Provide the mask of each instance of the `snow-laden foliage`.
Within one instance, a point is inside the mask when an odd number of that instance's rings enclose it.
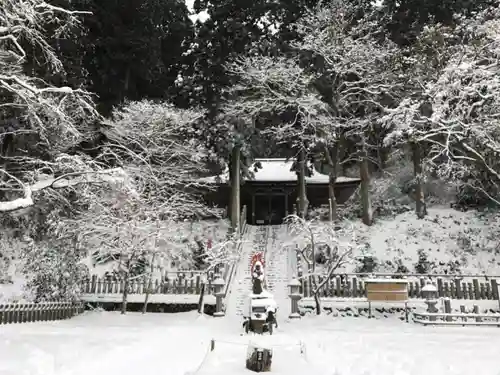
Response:
[[[2,189],[5,193],[0,206],[2,212],[15,210],[33,205],[33,193],[56,185],[71,186],[96,179],[96,175],[92,173],[85,178],[86,181],[73,182],[73,177],[103,170],[102,166],[87,158],[74,155],[68,155],[67,151],[91,133],[93,123],[98,117],[91,94],[83,89],[52,85],[43,75],[38,73],[41,66],[55,75],[63,70],[62,62],[51,44],[52,39],[64,37],[66,33],[79,24],[78,16],[86,12],[69,11],[40,0],[23,1],[19,0],[4,0],[0,12],[0,137],[2,144],[1,152],[2,168],[0,169]]]
[[[402,101],[398,108],[379,121],[395,127],[386,141],[390,144],[401,140],[420,143],[426,146],[428,150],[424,163],[427,168],[441,177],[463,186],[468,186],[481,192],[498,203],[498,196],[500,179],[498,159],[500,148],[500,135],[498,131],[498,121],[500,110],[500,67],[498,62],[500,57],[500,11],[496,7],[479,14],[476,18],[467,21],[454,31],[462,38],[463,42],[448,49],[452,51],[444,67],[437,72],[436,79],[428,81],[416,98],[409,97]]]
[[[111,118],[105,122],[103,131],[108,141],[104,151],[100,156],[103,160],[111,159],[118,162],[135,181],[136,188],[141,193],[154,195],[156,200],[163,196],[167,201],[171,194],[178,194],[182,188],[195,187],[200,173],[205,172],[204,163],[207,156],[207,151],[196,138],[191,137],[193,124],[203,116],[203,111],[179,109],[168,103],[157,103],[150,101],[128,102],[122,107],[115,109]]]
[[[33,300],[37,302],[41,301],[62,300],[66,301],[76,299],[80,290],[81,283],[88,275],[88,271],[81,262],[85,254],[74,247],[70,240],[62,240],[56,241],[37,242],[32,241],[24,247],[24,251],[21,254],[21,260],[24,264],[23,271],[26,281],[25,287],[28,299]]]
[[[329,123],[329,114],[326,105],[319,99],[318,95],[312,88],[313,75],[307,73],[300,67],[298,58],[255,56],[238,59],[227,65],[227,70],[239,78],[238,82],[231,88],[230,93],[233,100],[227,102],[223,109],[228,116],[243,118],[250,124],[255,124],[259,127],[268,126],[267,133],[272,135],[277,141],[287,143],[297,149],[304,148],[308,149],[314,146],[316,136],[323,125]]]
[[[341,132],[349,131],[359,142],[359,135],[374,130],[374,119],[389,108],[397,104],[401,95],[402,79],[400,72],[399,52],[395,44],[389,41],[379,41],[377,24],[368,17],[357,19],[356,8],[343,1],[334,0],[309,12],[297,22],[297,29],[302,39],[292,45],[306,56],[302,59],[308,63],[307,70],[316,72],[318,78],[315,84],[323,99],[329,105],[334,118],[325,132],[325,137],[336,133],[336,139]]]

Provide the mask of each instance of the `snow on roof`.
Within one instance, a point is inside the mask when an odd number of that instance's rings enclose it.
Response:
[[[246,178],[247,181],[268,182],[292,182],[297,180],[297,176],[295,172],[291,170],[294,160],[292,159],[276,158],[274,159],[256,159],[251,169],[254,174],[254,178]],[[306,184],[328,184],[330,176],[320,173],[313,168],[313,174],[306,178]],[[229,171],[227,168],[222,175],[206,177],[199,180],[208,183],[225,183],[229,181]],[[337,177],[337,182],[350,182],[359,181],[359,178]],[[256,163],[260,163],[262,167],[255,172],[254,171],[253,167]]]

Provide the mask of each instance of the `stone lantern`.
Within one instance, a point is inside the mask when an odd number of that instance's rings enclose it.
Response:
[[[422,296],[424,299],[424,301],[427,305],[427,312],[430,313],[438,313],[439,311],[437,307],[436,306],[438,302],[438,291],[437,287],[428,280],[426,284],[421,290]],[[436,320],[436,317],[430,317],[429,319],[432,321]]]
[[[299,315],[298,302],[302,297],[300,293],[300,288],[301,284],[296,278],[292,279],[288,285],[289,287],[289,292],[290,292],[289,296],[291,300],[291,312],[289,316],[290,319],[294,319],[302,317]]]
[[[221,317],[225,316],[225,314],[222,308],[222,299],[224,296],[224,290],[225,282],[223,278],[219,276],[212,282],[212,284],[213,288],[215,297],[216,297],[216,310],[214,314],[214,317]]]

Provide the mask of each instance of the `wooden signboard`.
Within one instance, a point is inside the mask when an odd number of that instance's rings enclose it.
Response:
[[[370,302],[380,301],[391,302],[406,302],[408,299],[408,284],[407,280],[397,279],[370,279],[365,281],[365,285],[367,298]]]
[[[369,305],[369,317],[372,318],[371,303],[374,302],[400,302],[405,304],[405,313],[406,321],[408,321],[408,310],[407,306],[408,296],[408,284],[407,280],[399,279],[367,279],[365,283],[366,294]]]

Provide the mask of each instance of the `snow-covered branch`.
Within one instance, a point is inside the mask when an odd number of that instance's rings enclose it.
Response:
[[[66,188],[86,184],[94,184],[111,183],[109,184],[124,183],[127,177],[121,168],[110,169],[93,171],[67,173],[57,177],[46,178],[30,185],[23,183],[18,178],[4,170],[0,170],[0,173],[5,175],[20,185],[24,193],[23,197],[4,202],[0,202],[0,212],[9,212],[29,207],[34,205],[33,194],[49,188],[58,189]]]
[[[308,278],[312,276],[312,293],[315,299],[317,315],[321,313],[319,294],[322,289],[335,273],[354,260],[355,240],[355,233],[351,230],[337,230],[332,222],[324,223],[314,220],[306,220],[295,215],[290,215],[285,220],[289,228],[292,239],[288,245],[295,244],[301,253],[303,259],[306,263],[308,267],[307,272],[300,277],[303,278]],[[350,242],[341,241],[340,237],[350,234],[352,238]],[[323,281],[318,283],[317,278],[319,275]]]
[[[453,47],[444,67],[437,72],[429,75],[438,78],[427,83],[421,93],[403,101],[398,108],[390,112],[379,121],[394,129],[385,141],[389,145],[399,142],[415,142],[424,145],[429,151],[424,161],[425,166],[442,177],[455,183],[459,186],[467,185],[484,193],[494,201],[498,201],[500,190],[500,166],[498,162],[500,154],[500,133],[497,126],[500,115],[500,42],[498,31],[500,26],[498,9],[494,8],[477,15],[475,19],[469,20],[456,32],[465,33],[464,39],[470,41]]]

